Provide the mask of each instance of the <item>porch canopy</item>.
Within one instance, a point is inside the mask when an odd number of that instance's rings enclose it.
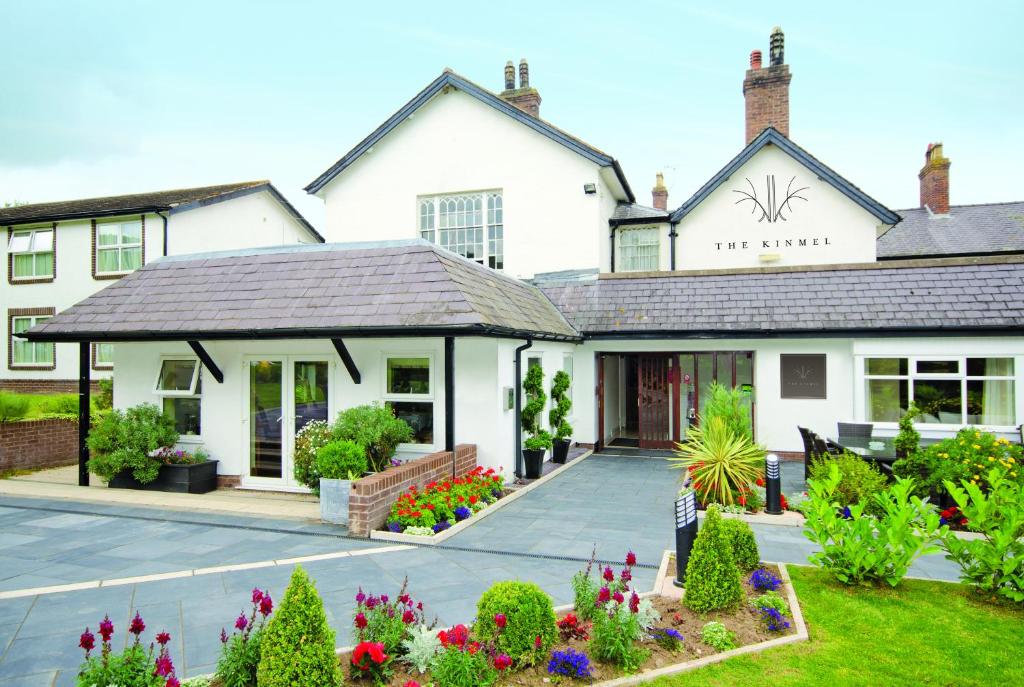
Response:
[[[445,337],[446,445],[454,446],[454,337],[481,336],[533,340],[580,341],[580,335],[537,287],[501,274],[423,240],[305,245],[166,257],[155,260],[21,335],[34,342],[80,342],[80,483],[88,484],[86,434],[88,430],[89,342],[187,341],[216,381],[224,377],[202,345],[202,340],[330,338],[356,384],[360,376],[342,340],[349,337]]]

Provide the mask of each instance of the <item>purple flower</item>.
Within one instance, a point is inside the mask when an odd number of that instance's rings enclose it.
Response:
[[[844,506],[842,513],[843,518],[846,519],[852,519],[853,517],[850,509],[849,506]]]
[[[455,518],[457,522],[464,520],[470,517],[472,514],[471,510],[465,506],[458,506],[454,511]]]
[[[363,592],[360,587],[355,598],[357,604],[362,604],[366,600],[366,596]]]
[[[259,612],[265,617],[271,613],[273,609],[273,602],[271,596],[265,592],[259,603]]]
[[[451,527],[451,523],[448,520],[442,520],[431,527],[435,534],[448,529]]]
[[[397,521],[393,521],[388,523],[388,530],[394,533],[399,533],[403,531],[403,527],[401,523]]]
[[[387,604],[389,600],[389,596],[385,594],[381,594],[380,599],[381,603],[386,604]]]
[[[259,604],[263,597],[263,592],[257,588],[252,589],[252,595],[251,599],[253,604]]]
[[[95,647],[95,636],[89,631],[88,626],[80,636],[79,647],[85,650],[87,654]]]
[[[225,629],[223,627],[220,635],[220,639],[221,643],[226,644],[228,641],[228,636]]]
[[[244,631],[248,623],[246,618],[244,614],[240,614],[236,620],[234,625],[236,629],[240,631]]]
[[[763,568],[759,568],[751,574],[750,581],[751,585],[756,589],[760,591],[774,591],[780,588],[782,583],[781,579],[768,570]]]
[[[629,608],[632,613],[638,613],[639,607],[640,599],[635,590],[631,595],[629,603]]]
[[[612,597],[615,602],[620,604],[624,601],[624,597],[622,593],[618,591],[616,591],[613,595]]]
[[[137,637],[144,631],[146,627],[138,611],[130,623],[129,632],[133,634]]]
[[[161,654],[156,660],[154,674],[161,677],[166,677],[172,674],[174,670],[174,667],[171,658],[165,654]]]

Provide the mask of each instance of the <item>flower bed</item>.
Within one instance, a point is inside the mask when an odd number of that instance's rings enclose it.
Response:
[[[462,477],[429,482],[421,489],[413,485],[399,497],[392,507],[387,520],[387,531],[424,536],[432,536],[449,528],[456,523],[468,519],[503,496],[503,479],[500,472],[492,468],[486,469],[478,466]]]

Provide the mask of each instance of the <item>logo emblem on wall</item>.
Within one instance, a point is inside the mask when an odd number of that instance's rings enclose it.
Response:
[[[737,205],[747,202],[751,202],[751,214],[758,217],[757,222],[763,222],[774,223],[787,220],[785,213],[793,214],[792,200],[801,200],[807,203],[807,198],[800,194],[810,187],[794,188],[795,176],[787,184],[785,195],[780,199],[777,191],[775,175],[770,174],[765,177],[766,191],[764,198],[758,197],[758,192],[751,180],[745,178],[751,190],[736,189],[732,191],[741,195],[740,199],[736,201]]]

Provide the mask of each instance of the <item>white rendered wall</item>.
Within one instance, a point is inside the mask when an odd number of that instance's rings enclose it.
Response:
[[[777,147],[770,145],[765,147],[683,218],[677,228],[677,269],[686,270],[751,267],[770,265],[801,265],[874,262],[876,258],[876,238],[879,226],[876,218]],[[751,201],[738,202],[742,197],[736,190],[751,191],[746,179],[752,182],[762,203],[766,202],[765,180],[767,175],[774,175],[779,202],[785,197],[787,185],[793,179],[793,189],[808,187],[799,194],[808,200],[791,200],[791,206],[784,209],[785,221],[758,221],[761,211],[751,214]],[[758,256],[778,253],[778,260],[763,263]]]
[[[503,195],[506,274],[524,278],[539,272],[596,267],[608,249],[608,220],[616,201],[598,165],[466,94],[454,90],[438,96],[395,129],[318,193],[326,202],[326,225],[323,233],[329,242],[419,238],[418,197],[430,195],[501,189]],[[582,187],[589,182],[597,185],[597,194],[586,195]]]

